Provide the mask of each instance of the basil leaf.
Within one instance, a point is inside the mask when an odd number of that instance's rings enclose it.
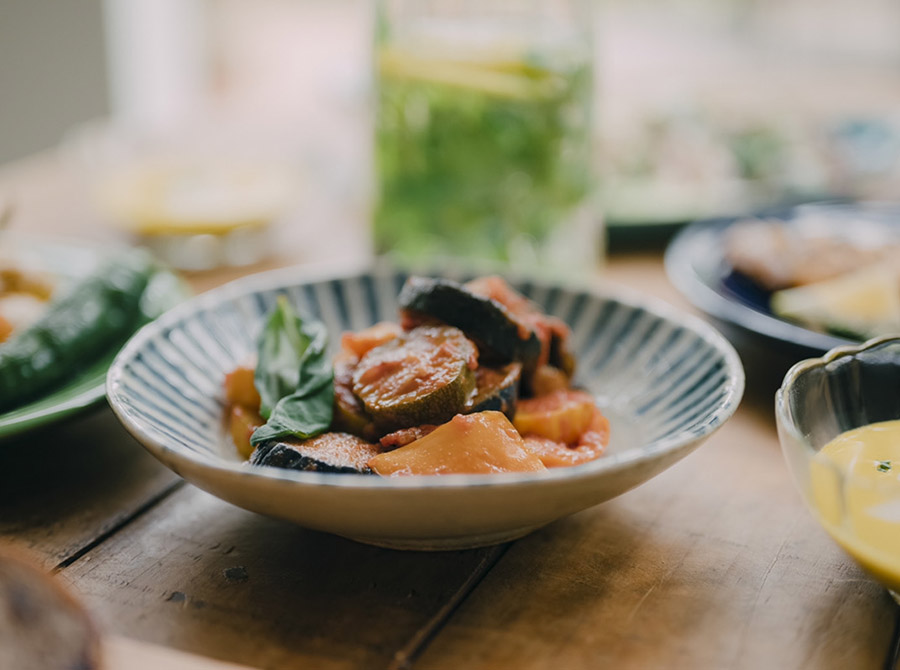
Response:
[[[310,394],[295,393],[282,399],[276,406],[266,424],[255,430],[251,438],[251,444],[255,446],[269,440],[288,437],[294,437],[305,439],[321,434],[331,425],[333,407],[333,392],[330,378],[322,388],[327,392],[314,392]]]
[[[305,332],[303,323],[284,296],[279,296],[275,309],[271,313],[258,342],[258,359],[255,375],[255,384],[261,396],[260,414],[265,418],[269,417],[273,408],[280,399],[294,392],[298,386],[301,362],[314,336],[318,334]]]
[[[255,384],[262,400],[260,412],[268,422],[253,433],[251,444],[256,445],[263,441],[283,437],[294,436],[304,439],[317,435],[327,430],[332,420],[333,398],[333,369],[327,354],[328,333],[323,323],[317,321],[301,319],[284,296],[280,297],[258,341],[258,361],[255,373]]]

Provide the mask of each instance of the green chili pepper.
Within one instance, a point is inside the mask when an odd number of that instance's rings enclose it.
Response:
[[[147,253],[140,251],[131,251],[111,260],[77,283],[68,291],[50,304],[39,320],[0,345],[0,411],[22,403],[78,372],[114,347],[121,345],[136,328],[152,316],[144,312],[148,285],[159,268]]]

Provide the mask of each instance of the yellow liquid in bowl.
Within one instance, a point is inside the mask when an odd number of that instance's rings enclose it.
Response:
[[[811,502],[826,530],[863,568],[892,590],[900,592],[900,419],[868,425],[843,433],[823,447],[811,463]]]

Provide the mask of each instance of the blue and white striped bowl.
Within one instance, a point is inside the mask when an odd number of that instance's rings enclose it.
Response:
[[[308,527],[380,545],[413,549],[459,549],[512,540],[556,519],[610,499],[646,481],[692,451],[734,412],[743,392],[744,374],[736,352],[712,327],[663,303],[527,281],[511,283],[546,310],[570,323],[578,363],[577,382],[594,393],[611,422],[611,442],[606,456],[582,466],[529,474],[467,475],[393,478],[292,471],[244,465],[226,434],[222,385],[225,374],[252,355],[256,336],[278,295],[285,293],[298,308],[323,320],[336,343],[340,332],[397,318],[396,297],[407,275],[399,272],[380,270],[322,280],[295,268],[245,278],[184,303],[139,331],[120,353],[110,371],[107,384],[109,403],[125,426],[158,459],[188,481],[233,504]]]

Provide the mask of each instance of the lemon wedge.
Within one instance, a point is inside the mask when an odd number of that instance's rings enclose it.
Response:
[[[862,338],[895,332],[900,333],[900,271],[883,264],[859,270],[829,280],[774,292],[770,304],[773,313],[781,317],[799,322],[811,327]]]

